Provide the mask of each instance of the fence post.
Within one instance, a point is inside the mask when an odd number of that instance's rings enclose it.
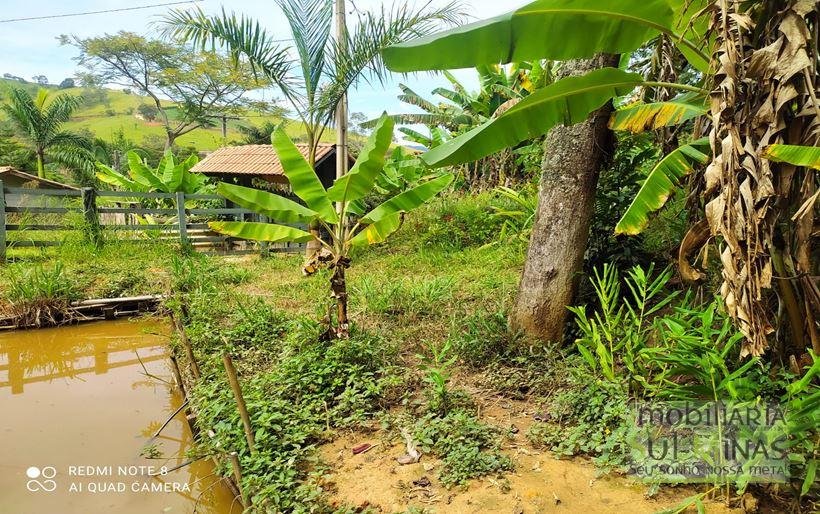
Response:
[[[260,242],[260,252],[262,258],[270,256],[270,244],[267,242]],[[261,223],[270,223],[270,219],[266,216],[257,213],[257,221]]]
[[[178,222],[180,242],[183,246],[187,246],[189,242],[187,231],[187,218],[185,208],[185,193],[180,191],[176,193],[176,201],[178,216]]]
[[[249,415],[247,408],[238,379],[235,367],[229,354],[224,353],[222,357],[224,366],[226,370],[231,388],[233,391],[241,419],[243,423],[246,437],[251,455],[255,453],[255,439]]]
[[[86,226],[87,236],[94,245],[99,245],[101,241],[100,224],[99,216],[96,203],[96,190],[92,188],[82,188],[81,193],[83,210]]]
[[[5,202],[5,191],[3,181],[0,179],[0,262],[5,262],[6,256],[6,216],[5,211],[6,207]]]

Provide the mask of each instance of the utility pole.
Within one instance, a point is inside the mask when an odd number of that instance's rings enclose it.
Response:
[[[348,169],[348,147],[347,143],[348,129],[348,104],[347,92],[345,91],[339,102],[336,110],[337,150],[337,159],[336,174],[337,178],[341,177],[347,173]],[[347,35],[345,9],[345,0],[336,0],[335,6],[336,26],[336,36],[339,49],[343,53],[347,51]]]

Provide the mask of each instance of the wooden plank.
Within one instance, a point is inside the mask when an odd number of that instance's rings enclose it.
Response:
[[[253,212],[247,209],[237,208],[215,208],[211,209],[189,209],[188,213],[192,215],[226,215],[249,214],[254,214]]]
[[[172,232],[176,232],[178,228],[177,224],[147,224],[143,225],[104,225],[105,230],[120,231],[142,231],[155,230]]]
[[[98,212],[102,213],[145,214],[150,214],[173,215],[177,214],[176,209],[167,209],[129,208],[99,207]]]
[[[8,213],[18,213],[41,214],[62,214],[72,212],[82,212],[82,208],[76,207],[69,208],[61,207],[15,207],[7,206],[5,210]]]
[[[71,306],[85,306],[108,305],[116,305],[128,303],[145,302],[156,302],[160,301],[165,297],[162,295],[143,295],[143,296],[116,298],[110,298],[90,299],[71,302]]]
[[[178,223],[178,229],[180,241],[183,246],[188,245],[187,224],[185,202],[186,197],[184,192],[177,192],[176,196],[176,200]]]
[[[13,187],[4,189],[7,194],[30,195],[35,196],[57,196],[80,197],[82,193],[77,190],[46,189],[35,189]]]
[[[61,225],[31,224],[33,225],[10,224],[6,225],[6,231],[50,231],[71,230],[75,230],[76,228],[71,226]]]
[[[111,198],[124,198],[147,199],[172,199],[175,195],[171,193],[145,192],[112,191],[98,191],[96,196]]]
[[[220,200],[224,201],[226,199],[218,195],[208,194],[192,194],[190,195],[186,195],[186,199],[191,200]]]
[[[190,241],[195,243],[212,242],[225,242],[226,240],[233,239],[226,236],[196,236],[190,238]]]
[[[55,246],[59,246],[63,244],[62,242],[56,241],[25,240],[27,241],[12,241],[8,242],[8,246],[15,248],[48,247]]]

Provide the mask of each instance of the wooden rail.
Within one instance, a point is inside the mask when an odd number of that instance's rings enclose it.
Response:
[[[207,222],[219,220],[250,221],[266,221],[263,217],[249,210],[230,205],[224,197],[209,194],[159,193],[144,193],[98,190],[86,187],[80,190],[36,189],[5,187],[0,179],[0,261],[4,261],[10,248],[44,248],[64,244],[60,234],[47,234],[47,232],[81,232],[93,242],[100,242],[104,233],[109,237],[136,239],[140,233],[154,233],[155,238],[162,241],[178,241],[183,245],[205,252],[238,254],[245,253],[302,252],[305,245],[292,243],[278,244],[256,244],[243,241],[211,231]],[[80,226],[66,223],[66,218],[72,215],[81,216],[84,223]],[[138,219],[137,216],[150,216],[154,219]],[[36,234],[44,237],[30,237]]]

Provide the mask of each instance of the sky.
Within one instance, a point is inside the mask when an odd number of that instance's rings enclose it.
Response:
[[[89,37],[125,30],[147,35],[152,35],[152,24],[171,8],[190,8],[196,4],[208,13],[217,13],[222,7],[249,15],[260,21],[276,39],[286,39],[290,37],[287,21],[273,0],[209,0],[169,7],[157,7],[141,10],[39,20],[3,22],[10,19],[104,10],[167,3],[175,0],[44,0],[30,3],[18,0],[0,0],[0,46],[2,53],[0,60],[0,74],[9,73],[30,80],[32,76],[43,74],[53,83],[58,83],[66,77],[72,77],[78,69],[73,59],[78,53],[73,47],[61,47],[56,39],[61,33]],[[377,117],[384,110],[394,114],[413,110],[396,99],[400,91],[398,83],[403,82],[420,94],[429,98],[431,90],[448,83],[442,76],[424,73],[403,77],[396,76],[386,84],[363,84],[350,94],[350,112],[363,112],[369,118]],[[524,4],[526,0],[462,0],[467,12],[476,19],[485,19],[514,9]],[[378,0],[347,0],[349,16],[355,17],[354,9],[367,10],[384,6],[389,9],[394,2]],[[470,89],[477,88],[476,74],[470,70],[461,70],[455,74]],[[430,0],[433,6],[445,6],[449,0]],[[266,98],[277,97],[276,90],[262,93]]]

